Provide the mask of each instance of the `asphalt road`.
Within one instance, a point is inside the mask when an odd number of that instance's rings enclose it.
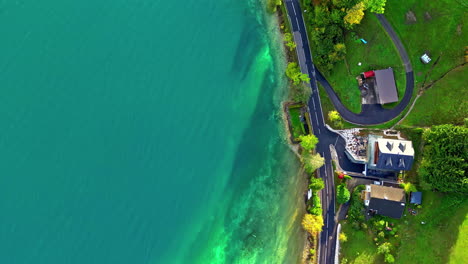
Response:
[[[312,90],[312,94],[308,102],[309,113],[313,131],[319,140],[316,149],[325,159],[325,165],[318,170],[318,175],[325,181],[325,187],[321,192],[322,206],[324,214],[324,226],[320,236],[318,255],[320,264],[330,263],[334,263],[336,239],[335,206],[335,187],[331,155],[329,145],[335,145],[341,168],[346,171],[361,172],[365,169],[363,166],[351,162],[344,153],[345,149],[345,141],[340,136],[326,128],[317,85],[317,81],[323,85],[328,95],[339,112],[347,121],[358,124],[366,125],[384,123],[398,116],[409,103],[412,95],[414,84],[413,74],[407,53],[397,36],[383,15],[377,15],[377,17],[395,44],[405,65],[407,82],[405,93],[401,103],[393,109],[385,109],[378,105],[364,105],[360,114],[353,113],[345,108],[328,82],[323,76],[315,67],[313,63],[304,21],[298,0],[285,0],[289,20],[291,24],[301,71],[308,74],[310,78],[310,87]]]

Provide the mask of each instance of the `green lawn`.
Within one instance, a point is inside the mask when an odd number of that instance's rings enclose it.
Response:
[[[452,71],[439,81],[432,87],[425,91],[423,95],[419,98],[411,112],[402,123],[402,125],[415,126],[427,126],[451,123],[454,124],[463,124],[465,117],[468,117],[468,105],[467,101],[468,95],[468,89],[466,89],[466,85],[468,82],[468,66],[463,66]]]
[[[431,264],[448,263],[451,250],[457,241],[460,233],[460,227],[465,220],[468,212],[468,201],[466,196],[461,200],[452,195],[448,195],[427,191],[423,193],[423,202],[422,209],[416,209],[420,212],[415,216],[408,216],[402,220],[401,245],[395,257],[397,263],[414,263],[415,259],[420,263]],[[453,257],[456,258],[466,254],[466,250],[461,252],[456,251]],[[466,229],[462,234],[466,237]],[[421,224],[422,220],[426,224]],[[407,220],[408,224],[404,224]]]
[[[466,214],[463,222],[461,226],[460,224],[458,236],[455,246],[452,249],[450,255],[450,264],[454,264],[463,263],[468,259],[468,252],[466,248],[468,244],[468,214]]]
[[[300,135],[304,135],[305,133],[304,127],[300,119],[301,112],[301,108],[300,107],[296,107],[294,108],[289,108],[290,118],[291,116],[291,122],[293,133],[294,140],[295,139],[297,139]]]
[[[468,25],[468,17],[466,13],[468,10],[468,2],[465,0],[460,1],[446,0],[429,1],[413,0],[387,0],[386,6],[385,15],[399,36],[405,46],[410,57],[418,86],[422,84],[427,74],[426,84],[433,80],[437,79],[446,72],[454,67],[463,63],[464,50],[468,42],[468,37],[466,25]],[[433,60],[427,65],[420,62],[419,58],[425,51],[429,51]],[[417,21],[413,24],[407,24],[405,13],[411,10],[415,14]],[[440,60],[434,68],[431,73],[428,73],[433,64],[440,55]],[[427,11],[429,16],[424,15]]]
[[[325,76],[339,96],[345,106],[353,112],[359,113],[361,109],[361,99],[356,76],[365,71],[393,67],[399,97],[400,101],[405,91],[405,74],[404,69],[397,51],[391,40],[381,26],[375,15],[367,12],[360,24],[355,26],[353,30],[357,36],[366,40],[368,43],[364,45],[361,41],[353,39],[350,32],[346,33],[345,42],[347,49],[346,61],[348,62],[350,73],[348,71],[344,60],[336,64],[331,72]],[[358,66],[359,61],[362,65]],[[395,104],[389,106],[397,105]]]
[[[388,240],[394,245],[399,244],[397,248],[391,251],[395,258],[395,263],[411,264],[416,263],[434,264],[451,263],[464,263],[458,261],[467,259],[466,245],[468,238],[468,198],[465,196],[460,196],[424,191],[422,208],[416,208],[418,214],[414,216],[405,212],[406,216],[399,220],[391,220],[398,229],[397,236],[392,237]],[[383,257],[377,254],[377,247],[373,241],[374,235],[369,229],[365,230],[356,230],[352,228],[350,223],[342,222],[342,229],[348,237],[348,242],[342,243],[341,253],[342,257],[347,259],[349,263],[383,263]]]

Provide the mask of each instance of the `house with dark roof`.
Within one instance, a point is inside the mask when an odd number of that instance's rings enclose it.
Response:
[[[364,203],[366,207],[366,212],[371,216],[376,214],[399,219],[403,214],[406,204],[406,198],[404,190],[400,188],[390,187],[371,184],[372,185],[366,185],[366,189],[363,191],[363,195]]]
[[[370,169],[392,171],[399,171],[410,170],[414,161],[414,150],[411,141],[405,140],[390,139],[381,137],[374,136],[369,138],[368,151],[368,168]]]

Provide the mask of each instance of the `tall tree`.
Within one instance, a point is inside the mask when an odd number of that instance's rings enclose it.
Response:
[[[304,165],[304,168],[307,173],[312,173],[319,168],[324,165],[324,159],[321,155],[317,153],[318,154],[313,155],[309,153],[304,153],[302,156],[302,161]]]
[[[309,234],[313,235],[317,235],[322,229],[323,225],[323,219],[322,215],[319,215],[305,214],[302,223],[302,225],[305,231],[306,230]]]
[[[365,0],[366,9],[367,9],[371,12],[375,13],[382,14],[384,13],[385,9],[386,0]]]
[[[364,14],[365,6],[363,2],[359,2],[359,3],[352,7],[351,9],[347,10],[347,13],[345,17],[344,16],[344,21],[346,22],[349,27],[351,27],[355,24],[359,24],[364,16]]]
[[[302,135],[299,137],[300,141],[300,145],[306,150],[309,151],[313,150],[318,142],[318,138],[314,135],[310,134],[306,135]]]
[[[309,82],[311,80],[310,79],[307,74],[303,74],[300,70],[299,66],[294,62],[290,62],[292,63],[289,63],[286,69],[286,76],[290,78],[294,85],[296,85],[300,84],[301,81],[305,82]]]
[[[467,173],[468,169],[468,127],[448,125],[440,125],[427,130],[423,134],[423,138],[425,142],[423,157],[419,171],[420,176],[435,189],[444,192],[459,192],[468,193],[468,177]]]

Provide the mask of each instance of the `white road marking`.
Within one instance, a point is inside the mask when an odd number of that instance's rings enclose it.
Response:
[[[294,5],[292,5],[293,11],[296,16],[296,12],[294,6]]]
[[[319,127],[318,130],[318,134],[322,133],[321,132]]]

